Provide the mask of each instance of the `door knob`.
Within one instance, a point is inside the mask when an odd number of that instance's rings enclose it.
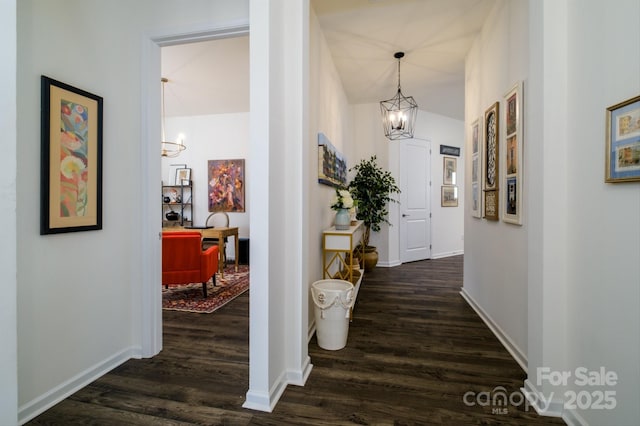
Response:
[[[402,217],[406,217],[410,215],[407,214],[402,214]]]

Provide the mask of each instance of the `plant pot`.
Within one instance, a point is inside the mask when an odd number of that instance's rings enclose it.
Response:
[[[367,272],[372,270],[376,267],[378,260],[378,255],[376,247],[372,246],[366,246],[362,255],[363,269]]]

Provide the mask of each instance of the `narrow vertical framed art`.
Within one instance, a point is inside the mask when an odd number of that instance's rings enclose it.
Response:
[[[522,225],[523,186],[522,182],[523,176],[523,82],[519,80],[505,95],[505,138],[504,171],[503,212],[503,222]]]
[[[41,235],[102,229],[102,141],[103,119],[103,98],[42,75],[41,80],[41,216],[40,231]]]
[[[484,142],[483,165],[484,173],[483,188],[484,198],[483,203],[484,209],[484,213],[483,217],[489,220],[497,221],[499,217],[499,153],[499,102],[496,102],[485,111],[484,120]]]
[[[482,140],[480,129],[481,125],[481,119],[476,119],[471,125],[472,162],[471,167],[471,194],[472,198],[471,211],[472,217],[481,218],[482,214],[482,201],[480,180],[482,175],[482,162],[480,161]]]

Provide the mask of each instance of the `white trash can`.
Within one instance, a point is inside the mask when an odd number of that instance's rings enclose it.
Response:
[[[328,350],[338,350],[346,347],[350,315],[350,309],[353,305],[354,301],[354,285],[348,281],[333,279],[327,279],[314,282],[311,287],[312,296],[315,306],[315,312],[316,332],[318,344],[322,348]]]

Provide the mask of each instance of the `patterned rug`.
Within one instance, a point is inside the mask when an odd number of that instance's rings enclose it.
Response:
[[[239,270],[235,273],[235,265],[230,265],[225,268],[223,279],[220,274],[216,274],[216,286],[214,287],[211,280],[207,283],[207,298],[203,299],[202,283],[196,283],[192,284],[171,286],[167,289],[163,285],[162,294],[162,303],[163,309],[198,313],[211,313],[225,305],[249,289],[249,265],[239,265]]]

